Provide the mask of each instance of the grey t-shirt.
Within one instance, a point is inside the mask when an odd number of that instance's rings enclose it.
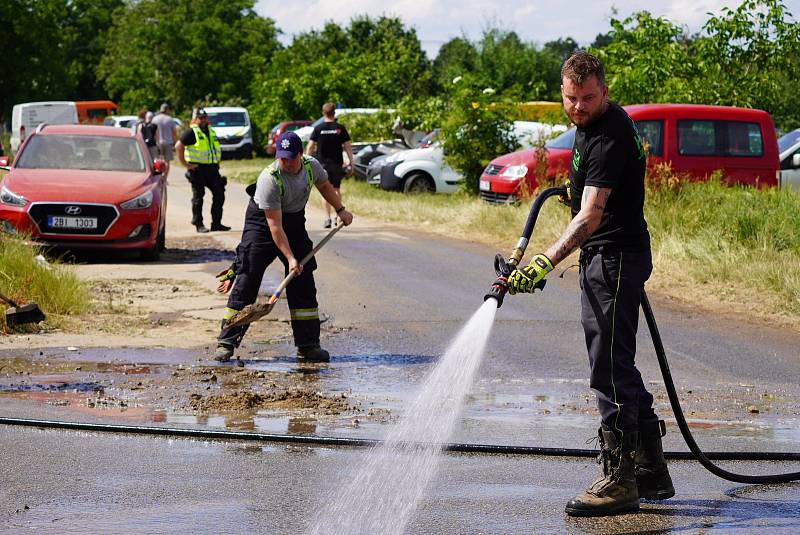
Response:
[[[167,143],[171,145],[174,145],[176,141],[173,137],[173,129],[175,128],[175,124],[170,115],[163,113],[158,113],[153,118],[152,122],[158,126],[158,143],[161,144]]]
[[[299,174],[291,174],[279,169],[284,186],[284,193],[281,198],[279,187],[271,174],[271,170],[278,165],[276,161],[262,171],[257,180],[256,189],[253,199],[261,210],[275,210],[279,209],[286,213],[295,213],[303,211],[311,193],[306,174],[305,166],[302,166]],[[328,180],[327,173],[317,159],[309,156],[303,156],[310,161],[314,185],[319,185]]]

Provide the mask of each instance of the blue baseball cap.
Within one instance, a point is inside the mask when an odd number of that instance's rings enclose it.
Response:
[[[298,135],[293,132],[284,132],[278,139],[275,145],[276,149],[276,158],[281,158],[294,159],[298,154],[302,152],[302,143]]]

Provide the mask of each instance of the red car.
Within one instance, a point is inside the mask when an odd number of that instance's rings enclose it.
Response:
[[[166,178],[163,174],[165,163],[160,160],[152,161],[142,137],[125,129],[103,126],[77,125],[41,125],[22,144],[7,175],[0,181],[0,230],[11,233],[22,232],[41,242],[71,249],[92,248],[138,250],[144,259],[157,260],[164,247],[167,198]]]
[[[275,147],[275,143],[282,133],[287,132],[294,131],[312,124],[312,121],[308,120],[297,120],[295,121],[287,121],[279,123],[271,129],[268,135],[267,143],[264,148],[266,152],[269,156],[274,156],[276,151]]]
[[[770,114],[761,110],[719,106],[682,104],[643,104],[624,107],[634,122],[648,150],[648,166],[669,162],[673,171],[703,180],[717,170],[721,170],[726,182],[745,184],[761,187],[777,186],[780,174],[780,167],[775,129]],[[535,170],[537,165],[537,149],[533,148],[504,155],[492,160],[481,175],[479,184],[481,198],[490,202],[513,202],[523,195],[533,193],[538,186]],[[542,159],[549,179],[568,174],[575,131],[574,127],[545,144],[546,153]]]

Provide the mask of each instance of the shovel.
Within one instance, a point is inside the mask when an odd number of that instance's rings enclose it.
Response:
[[[0,299],[12,307],[5,311],[5,319],[8,327],[12,328],[18,325],[30,323],[37,323],[44,320],[45,316],[36,303],[30,303],[20,306],[11,299],[0,293]]]
[[[282,280],[275,291],[266,302],[254,303],[246,306],[226,321],[225,326],[227,328],[235,327],[251,323],[269,314],[280,297],[283,291],[296,276],[296,272],[292,271]],[[303,266],[345,225],[339,224],[330,231],[298,264]]]

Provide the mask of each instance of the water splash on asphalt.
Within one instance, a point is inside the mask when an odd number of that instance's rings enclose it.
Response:
[[[441,446],[450,437],[460,411],[463,400],[470,388],[490,334],[497,308],[495,300],[488,300],[478,310],[457,335],[440,361],[423,383],[417,396],[412,402],[404,416],[390,432],[383,443],[371,449],[366,460],[346,484],[332,493],[327,506],[319,515],[310,531],[313,535],[346,533],[383,534],[399,534],[403,532],[426,487],[436,474]]]

